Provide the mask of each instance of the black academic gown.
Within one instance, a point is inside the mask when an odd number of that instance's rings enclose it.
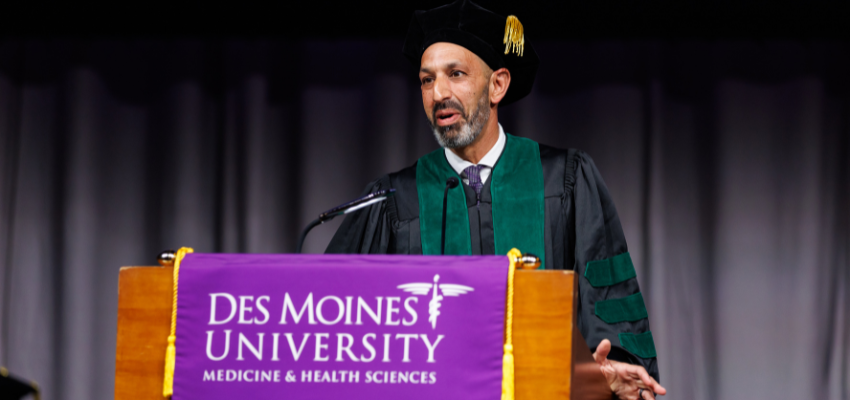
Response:
[[[593,288],[583,275],[588,261],[608,259],[628,251],[619,218],[607,188],[591,158],[583,152],[573,149],[565,150],[539,145],[544,179],[545,229],[545,269],[576,270],[579,281],[578,325],[590,348],[594,350],[603,339],[609,339],[613,345],[609,359],[642,365],[658,381],[659,376],[656,358],[641,358],[624,349],[618,337],[619,333],[642,333],[650,330],[647,318],[631,322],[606,323],[594,314],[594,304],[598,301],[625,297],[639,292],[638,281],[634,278],[609,286]],[[396,194],[388,200],[348,215],[328,246],[326,253],[395,254],[422,254],[419,219],[419,209],[416,180],[416,164],[398,172],[383,176],[368,185],[363,194],[391,188],[396,189]],[[476,205],[476,195],[468,185],[463,185],[467,200],[473,254],[493,255],[495,250],[489,178],[482,191],[480,204]]]

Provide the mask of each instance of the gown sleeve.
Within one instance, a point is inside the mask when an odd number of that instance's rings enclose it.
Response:
[[[615,206],[598,170],[590,157],[582,152],[577,152],[574,159],[575,173],[574,187],[575,237],[575,269],[579,280],[578,326],[592,352],[603,339],[610,339],[612,347],[609,359],[643,366],[652,377],[659,380],[656,352],[649,325],[647,312],[628,250],[623,230]]]
[[[388,253],[392,233],[390,215],[388,208],[391,198],[347,215],[326,249],[325,253],[372,254],[384,254]],[[390,188],[389,177],[385,176],[370,183],[360,196]]]

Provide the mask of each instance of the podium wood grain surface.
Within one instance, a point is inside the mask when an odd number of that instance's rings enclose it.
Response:
[[[574,274],[570,271],[520,271],[515,274],[514,324],[513,328],[515,360],[515,399],[569,399],[571,376],[570,362],[571,358],[574,299],[573,294]]]
[[[117,348],[116,355],[115,399],[162,399],[162,385],[164,373],[166,342],[170,329],[172,301],[173,269],[169,267],[123,267],[119,275]]]
[[[515,276],[514,334],[516,393],[516,400],[567,399],[611,399],[604,380],[598,369],[593,367],[589,351],[580,334],[574,329],[575,281],[572,271],[520,271]],[[116,358],[115,400],[136,399],[162,399],[162,387],[166,341],[170,328],[173,271],[171,267],[125,267],[120,270],[119,282],[118,326]]]

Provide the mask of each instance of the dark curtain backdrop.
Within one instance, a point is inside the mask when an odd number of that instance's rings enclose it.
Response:
[[[113,395],[118,270],[123,265],[152,265],[160,250],[188,245],[202,252],[291,252],[300,228],[321,211],[357,196],[370,179],[407,165],[436,146],[424,116],[414,72],[400,54],[401,40],[77,40],[0,40],[0,348],[0,362],[19,375],[35,379],[44,387],[45,399],[108,399]],[[668,399],[848,399],[850,346],[850,46],[844,42],[592,41],[536,43],[543,62],[533,94],[499,113],[506,131],[554,146],[582,148],[594,157],[617,204],[648,306]],[[339,222],[316,228],[305,246],[310,253],[323,251]]]

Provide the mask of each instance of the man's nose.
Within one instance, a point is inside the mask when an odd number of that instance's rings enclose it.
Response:
[[[447,79],[441,77],[437,77],[434,83],[433,90],[433,98],[434,102],[438,103],[448,99],[451,97],[451,91],[449,87]]]

